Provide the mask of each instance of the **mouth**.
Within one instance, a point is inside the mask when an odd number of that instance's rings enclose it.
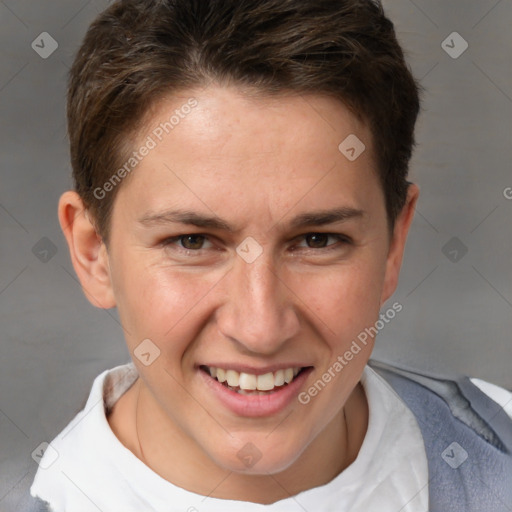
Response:
[[[199,369],[229,390],[240,395],[249,396],[257,396],[270,395],[278,392],[284,389],[291,384],[304,373],[308,371],[312,367],[296,367],[282,368],[275,371],[257,374],[244,372],[239,372],[233,369],[228,369],[211,366],[201,365]]]

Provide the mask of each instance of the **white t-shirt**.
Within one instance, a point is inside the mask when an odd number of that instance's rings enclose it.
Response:
[[[86,406],[52,442],[45,452],[30,490],[31,494],[47,501],[55,512],[240,512],[301,512],[305,510],[359,512],[428,512],[428,465],[423,439],[414,415],[385,380],[367,365],[364,370],[361,380],[369,404],[369,423],[366,435],[356,460],[330,482],[268,505],[206,497],[186,490],[167,481],[154,472],[121,443],[110,428],[106,413],[137,378],[137,370],[132,362],[102,372],[94,381]],[[512,392],[474,378],[472,382],[504,407],[512,418]]]

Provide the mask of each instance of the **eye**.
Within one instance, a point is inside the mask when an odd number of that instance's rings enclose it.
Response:
[[[309,233],[302,236],[308,245],[310,249],[328,249],[326,250],[336,249],[340,244],[342,245],[351,244],[352,242],[350,238],[344,235],[339,234],[325,233]],[[339,244],[327,244],[329,238],[337,240]]]
[[[205,239],[207,241],[207,236],[200,234],[184,234],[186,235],[181,235],[167,239],[162,242],[162,245],[166,247],[176,245],[177,242],[181,244],[181,247],[178,246],[178,251],[180,248],[189,251],[198,251],[205,248],[203,247]]]

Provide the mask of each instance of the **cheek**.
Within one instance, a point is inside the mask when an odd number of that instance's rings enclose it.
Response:
[[[324,340],[327,350],[318,367],[313,380],[299,397],[299,403],[308,410],[312,418],[323,418],[314,428],[319,432],[334,416],[345,403],[358,381],[371,354],[373,346],[372,338],[367,329],[374,325],[379,316],[381,291],[383,282],[385,265],[375,258],[369,258],[366,262],[340,267],[337,272],[324,276],[316,282],[315,293],[310,299],[320,320],[315,322],[318,326],[323,325]]]
[[[307,290],[301,298],[315,314],[318,318],[324,322],[333,344],[342,344],[347,342],[349,338],[355,336],[367,326],[374,323],[378,316],[385,270],[385,262],[377,261],[372,257],[365,261],[361,260],[356,263],[339,266],[331,271],[320,273],[316,276],[304,279],[298,289]]]
[[[133,349],[142,339],[149,338],[167,352],[183,351],[193,335],[193,330],[200,327],[197,317],[201,302],[206,303],[205,299],[209,292],[222,277],[222,274],[213,273],[208,275],[186,271],[181,271],[160,265],[153,265],[142,258],[138,260],[134,259],[124,261],[119,267],[122,271],[114,278],[119,315],[126,332],[129,346]]]

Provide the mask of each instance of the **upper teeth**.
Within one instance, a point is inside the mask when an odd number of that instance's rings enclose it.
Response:
[[[227,370],[220,368],[212,367],[208,367],[211,376],[217,379],[220,383],[226,382],[231,387],[238,387],[243,390],[252,390],[267,391],[271,390],[275,387],[290,383],[299,372],[301,368],[297,367],[277,370],[276,372],[271,372],[261,375],[256,375],[242,372],[242,374],[232,369]]]

